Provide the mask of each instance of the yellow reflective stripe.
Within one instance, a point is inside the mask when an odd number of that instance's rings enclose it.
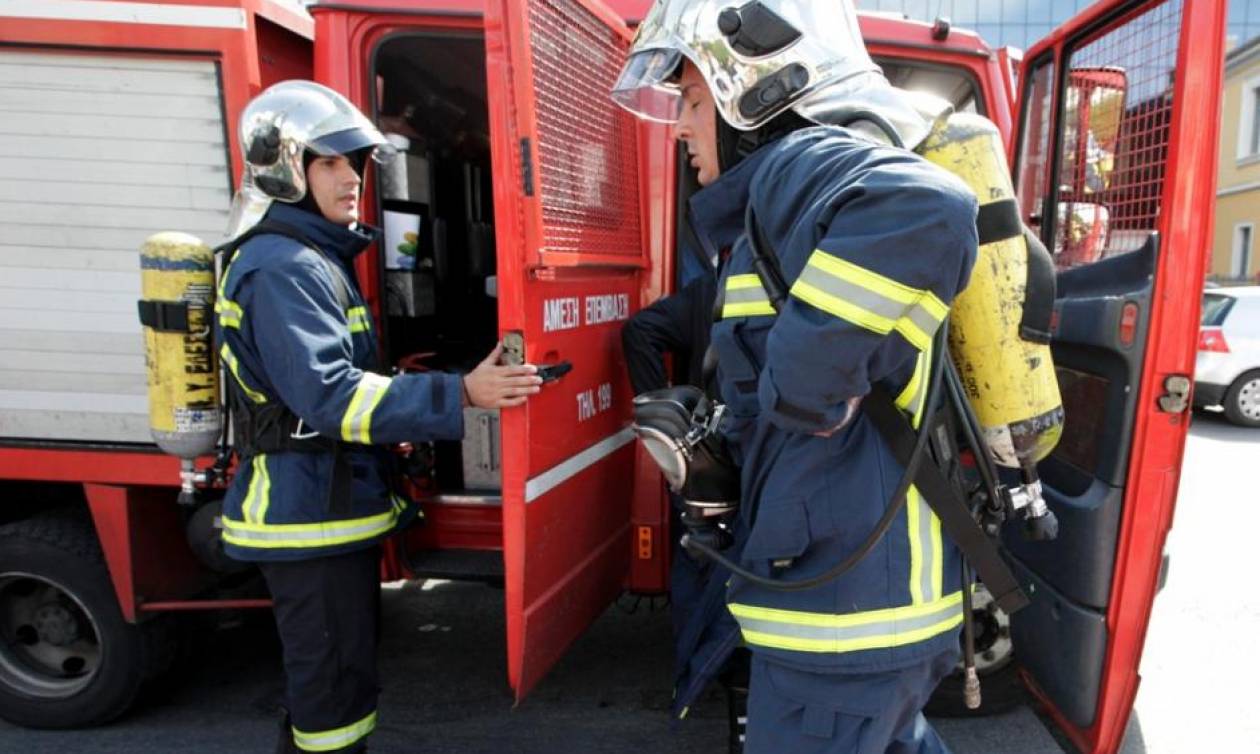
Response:
[[[911,554],[909,588],[913,604],[929,603],[936,600],[942,591],[943,573],[942,547],[940,535],[940,521],[917,488],[912,485],[908,493],[907,504],[907,530]]]
[[[912,484],[907,493],[906,509],[907,515],[907,529],[910,548],[909,581],[909,587],[912,605],[924,604],[923,575],[923,549],[920,534],[921,519],[920,494]]]
[[[756,274],[731,275],[727,280],[723,300],[722,318],[757,316],[773,316],[775,312]]]
[[[349,329],[351,333],[370,331],[370,319],[365,306],[358,306],[352,308],[347,311],[347,317],[349,325]]]
[[[294,742],[298,748],[304,751],[320,752],[341,749],[352,745],[373,732],[377,719],[377,713],[374,711],[366,717],[350,725],[335,729],[323,731],[302,731],[295,727],[292,728]]]
[[[240,375],[239,370],[239,363],[234,354],[229,347],[227,343],[224,343],[220,351],[220,355],[223,360],[228,366],[229,370],[238,384],[250,399],[259,404],[268,402],[266,396],[260,392],[253,389],[248,386]]]
[[[261,473],[262,481],[259,498],[256,504],[254,520],[260,523],[265,523],[270,501],[271,482],[265,454],[259,454],[254,461],[256,473]]]
[[[959,626],[962,620],[960,591],[946,597],[922,604],[842,615],[793,611],[732,603],[728,607],[739,623],[745,640],[751,644],[773,648],[811,652],[843,652],[902,646],[925,640]]]
[[[920,350],[927,348],[934,333],[949,310],[931,291],[910,288],[817,249],[791,289],[792,295],[813,306],[856,325],[883,335],[895,331]]]
[[[917,429],[921,421],[924,408],[923,404],[927,386],[931,360],[931,342],[929,346],[917,355],[915,368],[910,379],[895,400],[895,406],[910,414],[912,426]]]
[[[257,512],[260,507],[265,511],[266,506],[262,501],[269,495],[270,487],[270,480],[266,468],[265,454],[259,454],[252,460],[252,472],[249,486],[244,500],[242,504],[242,514],[246,522],[262,522],[262,518]]]
[[[762,302],[736,303],[738,304],[725,303],[721,315],[723,319],[735,317],[762,316],[772,316],[776,314],[768,299]]]
[[[738,275],[732,275],[727,278],[726,290],[762,289],[762,286],[759,277],[755,274],[740,274]]]
[[[880,295],[908,306],[918,305],[924,308],[930,316],[938,321],[942,320],[948,312],[948,307],[929,290],[916,289],[866,269],[841,258],[817,249],[808,262],[838,277],[852,282]]]
[[[392,505],[389,510],[383,513],[367,517],[306,524],[268,524],[260,522],[239,521],[223,517],[223,541],[239,546],[258,549],[330,547],[370,539],[390,532],[397,524],[399,511]]]
[[[369,372],[364,372],[343,416],[341,426],[342,439],[348,442],[371,443],[371,416],[383,398],[391,382],[391,378]]]
[[[918,490],[911,485],[907,500],[907,534],[910,551],[909,591],[913,605],[931,601],[941,594],[943,581],[943,567],[940,522]],[[897,406],[911,415],[911,424],[916,429],[920,426],[925,408],[924,402],[932,353],[931,342],[927,348],[919,353],[913,375],[895,401]]]
[[[239,328],[243,313],[242,308],[235,302],[227,298],[225,293],[228,274],[228,268],[225,268],[217,283],[214,310],[218,316],[221,326]]]
[[[930,538],[931,546],[930,550],[932,557],[928,565],[931,582],[931,595],[940,595],[943,591],[943,572],[944,568],[943,557],[943,546],[941,534],[941,520],[928,508]]]

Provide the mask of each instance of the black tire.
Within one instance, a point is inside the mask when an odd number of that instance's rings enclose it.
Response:
[[[941,717],[979,717],[1007,712],[1023,703],[1027,699],[1014,659],[1014,648],[1011,641],[1009,616],[998,607],[983,584],[977,584],[973,600],[973,623],[975,630],[977,671],[981,687],[981,705],[975,710],[966,707],[964,692],[964,675],[961,662],[956,670],[941,681],[925,708],[925,715]]]
[[[123,618],[90,520],[76,511],[58,511],[0,527],[0,716],[15,724],[37,728],[71,728],[103,724],[124,712],[134,699],[144,680],[160,669],[170,653],[162,649],[170,638],[164,621],[148,628],[127,623]]]
[[[1236,424],[1249,427],[1260,427],[1260,370],[1253,370],[1245,373],[1232,383],[1226,392],[1223,401],[1224,411],[1228,420]]]

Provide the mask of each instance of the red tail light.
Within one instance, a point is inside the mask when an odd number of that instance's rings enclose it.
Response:
[[[1203,327],[1200,331],[1198,350],[1203,351],[1223,353],[1229,353],[1229,348],[1225,339],[1223,333],[1219,327]]]

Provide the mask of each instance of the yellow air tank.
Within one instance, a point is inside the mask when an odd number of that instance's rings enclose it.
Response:
[[[1031,249],[1043,259],[1030,258],[1028,240],[1024,237],[1000,135],[995,125],[981,116],[959,112],[940,122],[917,151],[927,159],[959,177],[970,187],[979,200],[982,241],[968,286],[952,303],[950,319],[950,350],[968,398],[980,422],[995,463],[1023,470],[1027,484],[1035,480],[1035,464],[1051,452],[1061,437],[1063,410],[1046,331],[1034,336],[1024,327],[1026,302],[1031,299],[1044,308],[1053,304],[1053,269],[1042,248]],[[1049,309],[1043,312],[1043,330],[1048,330]]]
[[[153,438],[163,451],[184,460],[184,488],[180,501],[191,502],[193,459],[213,452],[221,430],[218,372],[213,346],[214,258],[212,250],[197,237],[182,233],[166,232],[148,237],[141,249],[142,298],[138,305],[144,330],[150,425]]]

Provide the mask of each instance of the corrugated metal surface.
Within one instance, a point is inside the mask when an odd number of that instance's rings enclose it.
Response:
[[[96,55],[73,55],[0,50],[0,438],[116,442],[149,442],[142,334],[134,305],[139,296],[139,248],[145,237],[162,230],[183,230],[214,244],[225,229],[230,192],[219,79],[213,62]]]

